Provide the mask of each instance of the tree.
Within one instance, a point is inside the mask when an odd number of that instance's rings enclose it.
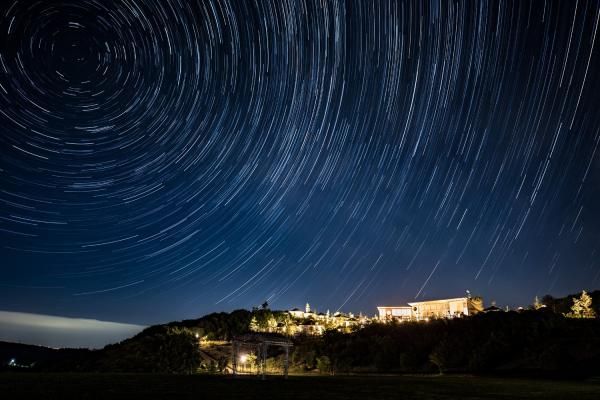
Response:
[[[139,334],[118,344],[111,345],[102,350],[100,354],[100,370],[115,372],[142,372],[187,374],[195,372],[201,363],[201,356],[198,341],[192,331],[186,328],[172,327],[162,325],[154,328],[148,332]]]
[[[257,369],[258,365],[257,359],[257,355],[253,353],[248,353],[244,358],[244,362],[241,363],[242,368],[247,372],[252,372],[252,371]]]
[[[217,363],[217,367],[220,373],[224,373],[228,365],[229,361],[229,357],[223,356],[219,358]]]
[[[569,313],[565,314],[566,317],[573,318],[595,318],[596,316],[595,312],[592,307],[592,299],[590,295],[584,290],[579,298],[573,298],[573,304]]]
[[[269,305],[269,304],[266,300],[261,306],[263,310],[264,310],[268,309]]]
[[[533,308],[536,310],[538,310],[545,307],[547,306],[541,302],[540,301],[537,295],[536,294],[534,301]]]
[[[542,304],[549,308],[554,312],[557,312],[556,309],[555,305],[556,301],[553,296],[549,295],[544,295],[541,300]]]
[[[217,366],[214,360],[210,360],[210,362],[207,369],[208,373],[212,374],[216,374],[218,370],[217,367]]]
[[[285,313],[279,316],[279,320],[283,325],[283,332],[285,335],[292,336],[296,333],[297,328],[296,323],[292,317],[289,314]]]
[[[257,332],[260,330],[258,322],[256,316],[253,316],[250,322],[250,323],[249,327],[250,331]]]
[[[266,324],[267,322],[267,329],[265,329],[269,332],[276,332],[277,328],[277,322],[274,316],[272,315],[270,315],[267,319]]]
[[[328,356],[322,356],[317,358],[317,367],[320,373],[323,374],[331,374],[331,362]]]

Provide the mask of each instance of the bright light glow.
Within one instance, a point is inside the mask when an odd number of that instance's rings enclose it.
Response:
[[[247,355],[243,354],[245,355],[241,355],[239,358],[240,363],[244,364],[244,362],[245,364],[248,358]]]

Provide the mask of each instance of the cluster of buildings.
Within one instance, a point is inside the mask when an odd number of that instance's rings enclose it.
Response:
[[[460,318],[491,310],[492,309],[484,309],[482,297],[473,297],[468,294],[464,297],[414,302],[399,306],[377,306],[378,314],[372,318],[367,317],[361,314],[344,313],[338,312],[332,314],[328,311],[324,313],[318,313],[312,310],[308,302],[303,310],[296,308],[287,311],[288,318],[286,322],[274,323],[267,331],[293,335],[297,334],[320,335],[329,329],[336,329],[342,331],[348,331],[356,327],[360,327],[372,322],[411,321],[427,321],[431,319]]]
[[[253,317],[250,323],[250,330],[254,332],[277,333],[291,336],[300,334],[313,335],[322,335],[326,330],[335,329],[347,332],[358,326],[363,326],[372,320],[360,314],[357,316],[351,313],[345,313],[337,312],[332,314],[328,311],[325,313],[320,313],[313,311],[307,302],[304,310],[294,309],[286,311],[273,313],[269,312],[261,318]]]
[[[348,331],[357,326],[363,326],[371,320],[361,314],[357,316],[351,313],[334,312],[332,315],[328,309],[326,313],[318,313],[311,310],[310,304],[307,303],[304,311],[296,308],[288,311],[289,314],[296,323],[296,329],[295,333],[300,334],[314,334],[319,335],[328,329],[336,329],[344,331]]]

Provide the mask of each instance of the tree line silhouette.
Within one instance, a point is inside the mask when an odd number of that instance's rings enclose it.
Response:
[[[322,336],[296,336],[291,356],[292,370],[330,374],[371,372],[386,373],[461,373],[529,375],[548,375],[560,377],[582,377],[600,374],[600,318],[568,318],[575,304],[583,304],[578,294],[563,298],[543,297],[541,302],[545,307],[536,306],[524,311],[497,311],[480,314],[467,318],[431,320],[427,322],[373,323],[349,333],[329,330]],[[4,369],[10,369],[6,361],[17,354],[20,365],[27,364],[28,370],[41,371],[151,372],[172,373],[195,373],[201,363],[199,338],[228,341],[237,335],[248,332],[252,320],[264,323],[272,319],[284,318],[286,313],[262,308],[251,311],[240,310],[210,314],[198,319],[187,320],[149,327],[134,337],[99,350],[73,349],[56,350],[0,342],[0,358]],[[590,292],[591,310],[599,316],[600,291]],[[280,365],[280,354],[270,354],[269,366]]]

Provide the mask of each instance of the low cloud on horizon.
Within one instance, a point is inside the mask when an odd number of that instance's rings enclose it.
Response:
[[[146,327],[141,325],[130,324],[81,318],[75,318],[29,313],[5,311],[0,311],[0,341],[4,341],[38,345],[56,348],[101,348],[108,344],[121,341],[138,333]]]

